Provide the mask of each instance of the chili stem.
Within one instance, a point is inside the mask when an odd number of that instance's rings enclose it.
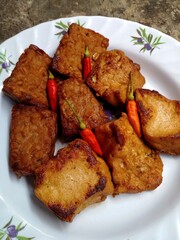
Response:
[[[85,129],[86,128],[86,124],[81,120],[74,109],[72,105],[69,101],[68,99],[65,99],[67,103],[72,111],[78,122],[81,129]]]
[[[51,71],[47,71],[49,72],[49,79],[54,79],[54,76]]]
[[[134,100],[133,86],[132,79],[132,74],[130,71],[130,90],[128,98],[130,100]]]

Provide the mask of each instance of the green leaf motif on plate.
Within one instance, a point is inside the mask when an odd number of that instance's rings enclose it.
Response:
[[[72,22],[67,22],[66,24],[61,21],[55,23],[55,27],[59,29],[60,31],[55,34],[56,35],[59,37],[61,37],[65,35],[65,34],[68,30],[68,29]],[[85,24],[86,23],[81,23],[79,19],[75,22],[75,23],[83,27]]]
[[[159,48],[159,45],[166,43],[161,41],[162,36],[154,37],[151,33],[147,34],[146,30],[147,29],[139,27],[141,28],[137,29],[136,29],[138,36],[131,36],[132,40],[131,40],[134,44],[135,45],[140,45],[141,47],[140,52],[142,52],[149,51],[151,55],[153,51],[157,48]]]
[[[11,219],[1,228],[0,229],[0,240],[10,240],[14,239],[21,240],[30,240],[35,238],[33,237],[28,237],[20,236],[19,233],[21,231],[26,227],[26,223],[24,226],[23,222],[20,222],[17,226],[13,224],[12,223],[13,217],[11,217]]]
[[[12,64],[13,65],[15,64],[10,60],[11,56],[11,55],[7,57],[7,54],[6,49],[4,52],[0,52],[0,75],[4,69],[6,72],[9,72]]]

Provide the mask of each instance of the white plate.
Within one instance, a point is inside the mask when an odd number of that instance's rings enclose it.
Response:
[[[62,36],[54,35],[61,30],[54,26],[61,21],[65,24],[69,22],[78,22],[86,27],[99,32],[110,39],[110,44],[109,49],[122,49],[128,56],[141,65],[141,72],[146,78],[146,83],[145,87],[156,90],[171,99],[180,99],[180,43],[174,39],[152,28],[137,23],[115,18],[102,17],[98,16],[92,17],[86,17],[80,16],[78,17],[66,18],[44,23],[24,31],[11,38],[0,45],[1,58],[6,49],[6,58],[3,60],[8,64],[3,64],[3,68],[0,75],[0,115],[1,119],[0,124],[0,154],[1,158],[0,167],[1,174],[0,189],[0,237],[7,229],[2,227],[13,217],[12,222],[8,224],[17,226],[21,221],[23,226],[26,224],[25,228],[18,232],[18,236],[31,237],[40,240],[56,239],[77,240],[88,239],[99,240],[104,239],[119,240],[159,240],[180,239],[180,157],[162,155],[162,159],[164,164],[163,179],[163,183],[156,190],[137,194],[125,194],[114,197],[109,197],[102,203],[91,206],[86,209],[77,216],[71,224],[62,222],[58,219],[37,200],[33,193],[33,182],[25,178],[17,179],[16,176],[9,171],[8,161],[9,151],[9,129],[11,113],[13,102],[2,93],[2,83],[5,78],[9,76],[14,66],[11,62],[16,63],[22,51],[32,43],[37,45],[45,51],[52,57]],[[145,39],[142,41],[138,32],[145,29],[144,35],[149,39],[152,38],[151,43],[161,37],[160,42],[150,55],[150,50],[140,51],[143,46]],[[138,41],[143,43],[141,45],[132,44]],[[132,36],[139,38],[133,42]]]

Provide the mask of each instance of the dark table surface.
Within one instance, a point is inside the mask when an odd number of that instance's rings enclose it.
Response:
[[[159,30],[162,32],[167,34],[180,41],[180,0],[107,0],[93,0],[89,1],[81,0],[10,0],[0,0],[0,39],[0,43],[25,29],[46,21],[57,19],[63,17],[67,17],[85,15],[87,16],[98,15],[121,18],[138,22],[150,26]]]

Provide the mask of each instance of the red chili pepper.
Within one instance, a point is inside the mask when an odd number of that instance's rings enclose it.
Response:
[[[104,155],[103,154],[99,144],[96,137],[92,131],[91,129],[87,128],[86,128],[80,131],[81,138],[82,137],[87,143],[88,141],[88,143],[93,150],[95,152],[100,156]]]
[[[95,135],[92,131],[91,129],[87,128],[85,123],[81,120],[75,111],[68,99],[66,99],[66,101],[73,113],[77,120],[79,124],[80,130],[81,128],[80,134],[83,139],[88,143],[94,152],[98,154],[98,155],[102,157],[103,154],[100,146]]]
[[[138,137],[142,137],[142,135],[140,121],[138,113],[137,105],[135,100],[134,99],[133,91],[132,80],[132,74],[130,74],[130,92],[128,98],[127,107],[126,105],[127,113],[129,121],[133,127],[134,129],[134,130],[138,136]]]
[[[49,79],[47,83],[47,88],[48,98],[51,110],[55,112],[57,112],[57,84],[55,79],[54,78],[53,74],[49,71]]]
[[[85,80],[91,71],[91,60],[89,51],[87,45],[85,48],[83,63],[83,77]]]

